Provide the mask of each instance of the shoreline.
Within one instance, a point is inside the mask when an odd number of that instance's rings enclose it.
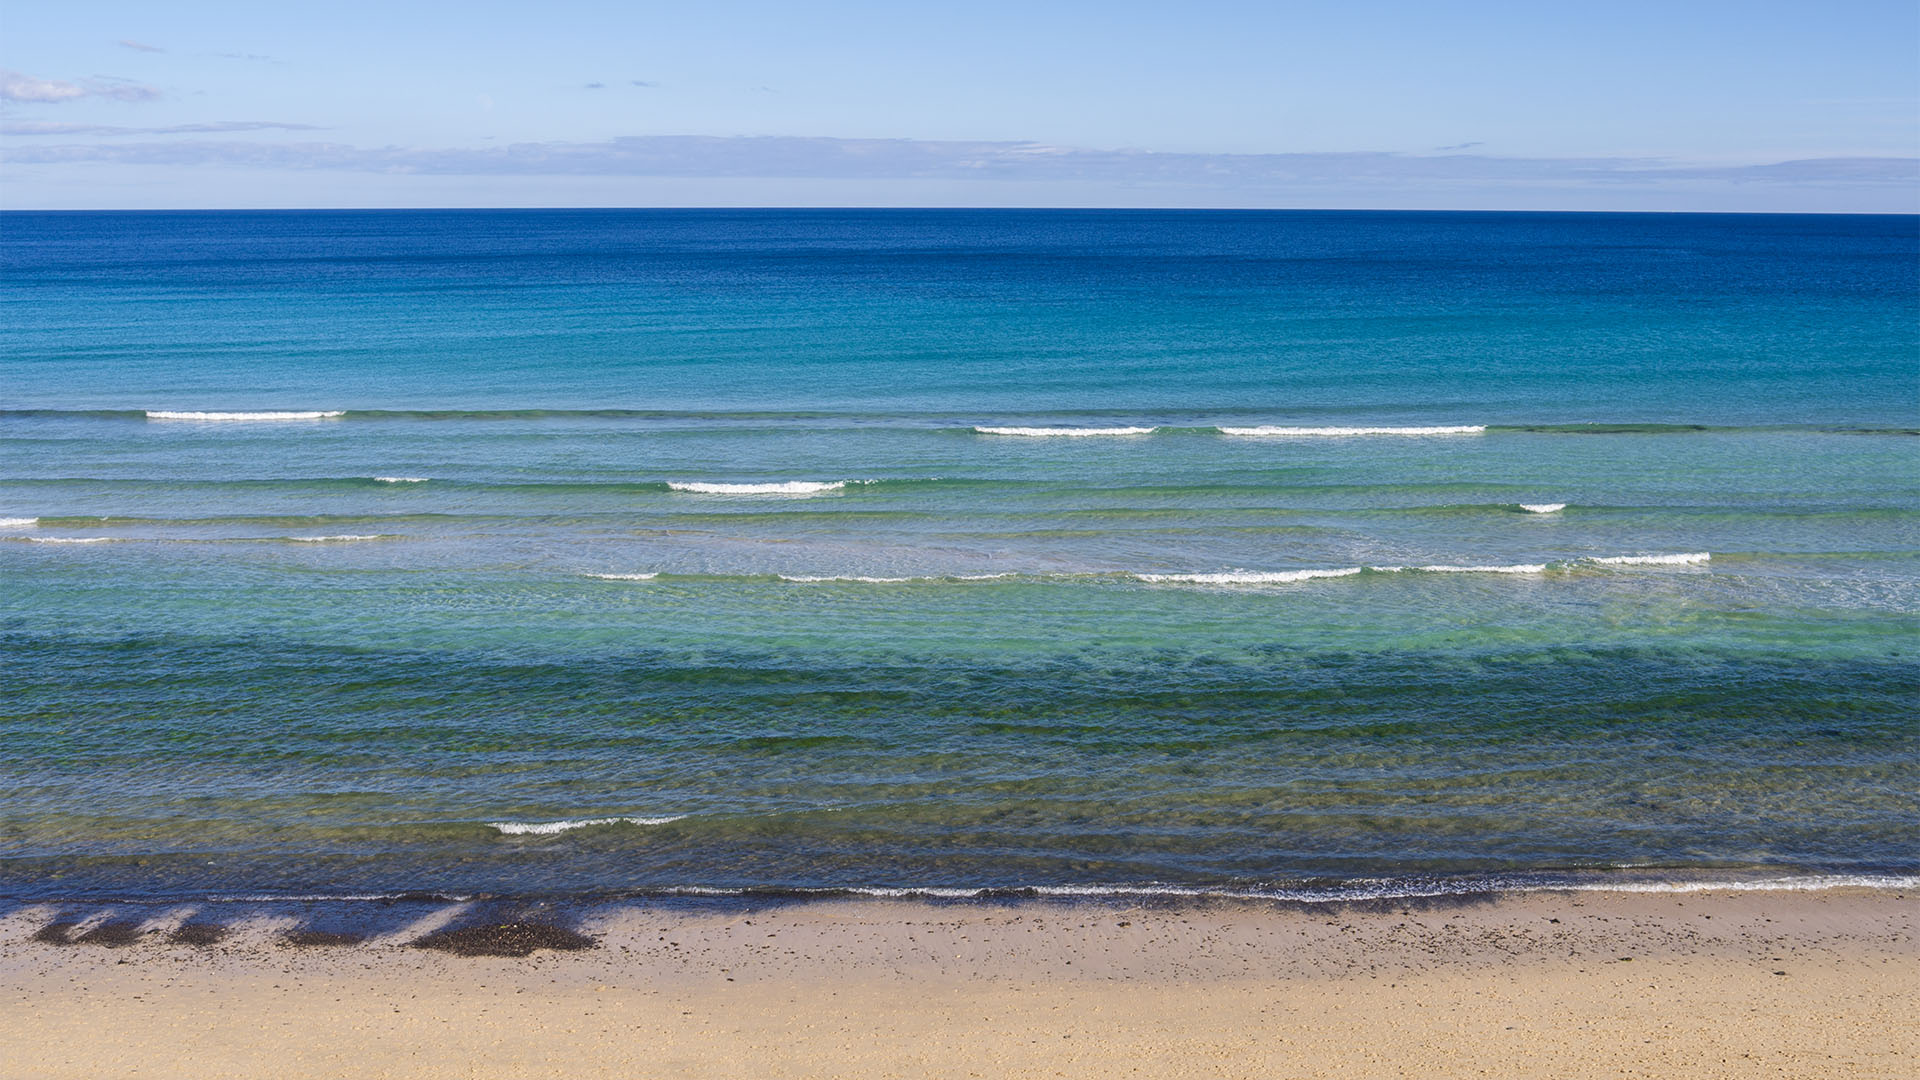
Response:
[[[1920,1064],[1920,1035],[1905,1021],[1920,1005],[1920,890],[1839,887],[1821,890],[1563,891],[1313,905],[1223,899],[1154,903],[1030,901],[944,904],[904,899],[837,899],[701,910],[625,903],[586,914],[575,928],[591,946],[510,956],[461,954],[461,940],[486,953],[507,931],[470,905],[440,903],[405,925],[360,941],[285,945],[291,917],[243,919],[201,945],[169,940],[204,922],[184,913],[167,932],[112,933],[61,945],[44,933],[59,910],[25,905],[0,918],[0,997],[15,1020],[0,1038],[0,1072],[48,1077],[281,1075],[504,1076],[1428,1075],[1903,1076]],[[530,909],[504,921],[550,946],[571,941],[524,929],[548,924]],[[71,942],[115,922],[98,916],[55,935]]]

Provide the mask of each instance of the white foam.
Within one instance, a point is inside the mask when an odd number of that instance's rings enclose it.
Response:
[[[216,421],[298,421],[336,418],[344,415],[344,410],[322,411],[279,411],[237,412],[146,410],[145,417],[151,420]]]
[[[1432,573],[1482,573],[1505,574],[1540,574],[1547,570],[1547,564],[1477,565],[1461,565],[1439,564],[1414,567],[1380,567],[1372,569],[1393,572],[1409,570]]]
[[[1841,888],[1890,889],[1920,889],[1920,875],[1827,874],[1763,879],[1712,879],[1664,881],[1537,881],[1500,877],[1452,880],[1360,879],[1329,887],[1312,888],[1203,886],[1162,883],[1026,885],[965,887],[943,886],[866,886],[798,888],[793,893],[828,895],[850,894],[880,898],[912,898],[970,899],[994,895],[1028,894],[1045,897],[1078,898],[1183,897],[1307,902],[1312,903],[1433,898],[1455,896],[1557,892],[1689,893],[1714,892],[1818,891]],[[661,888],[663,895],[738,896],[751,894],[751,889],[689,885]]]
[[[15,529],[35,527],[38,523],[38,517],[28,518],[0,518],[0,529]]]
[[[39,537],[24,537],[30,542],[48,544],[87,544],[111,542],[123,538],[109,537]]]
[[[1157,573],[1133,573],[1133,578],[1152,583],[1208,584],[1217,585],[1263,584],[1285,583],[1326,578],[1335,578],[1356,575],[1362,572],[1361,566],[1336,569],[1311,569],[1264,572],[1238,570],[1215,573],[1193,573],[1179,574]]]
[[[879,584],[922,583],[927,582],[996,580],[1017,576],[1009,572],[1003,573],[952,575],[930,575],[887,577],[854,575],[777,575],[781,580],[796,583],[818,583],[851,582]]]
[[[342,534],[338,535],[306,536],[286,537],[288,541],[304,543],[320,543],[366,541],[382,539],[382,535],[374,534]]]
[[[1562,503],[1546,503],[1542,504],[1518,504],[1521,509],[1536,514],[1550,514],[1564,510],[1568,504]]]
[[[1658,893],[1797,891],[1820,891],[1838,888],[1909,889],[1920,888],[1920,875],[1814,875],[1754,880],[1715,880],[1659,882],[1581,883],[1561,887],[1568,891],[1601,892]]]
[[[549,822],[488,822],[489,826],[504,835],[552,835],[576,829],[622,824],[648,826],[664,824],[683,819],[689,815],[672,815],[656,817],[613,817],[590,819],[564,820]]]
[[[390,476],[374,476],[374,480],[381,483],[392,484],[415,483],[427,482],[430,478],[424,477]]]
[[[1591,557],[1584,561],[1601,565],[1696,565],[1708,563],[1711,557],[1710,553],[1704,552],[1675,554],[1598,557]]]
[[[641,581],[654,579],[659,576],[658,572],[645,572],[643,573],[593,573],[586,576],[606,580],[622,580]]]
[[[818,482],[798,481],[774,483],[740,483],[678,482],[669,481],[667,486],[676,491],[700,494],[729,495],[806,495],[838,490],[845,487],[849,481]]]
[[[1483,433],[1486,429],[1484,425],[1458,425],[1453,426],[1397,427],[1295,427],[1273,426],[1241,427],[1220,427],[1216,429],[1223,435],[1265,437],[1337,437],[1385,435],[1394,436],[1425,436],[1471,434]]]
[[[1048,427],[1005,427],[977,426],[972,429],[978,434],[1033,437],[1074,437],[1129,436],[1150,434],[1156,431],[1157,427],[1120,427],[1098,428]]]

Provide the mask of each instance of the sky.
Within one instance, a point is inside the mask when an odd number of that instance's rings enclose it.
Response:
[[[0,206],[9,209],[494,206],[1155,206],[1920,212],[1920,4],[1874,0],[1603,3],[1183,2],[758,3],[531,2],[46,3],[17,0],[0,11]]]

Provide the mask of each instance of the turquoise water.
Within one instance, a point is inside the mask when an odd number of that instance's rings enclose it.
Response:
[[[1920,476],[1920,235],[1912,218],[1550,214],[613,211],[0,215],[0,894],[22,899],[435,892],[576,897],[667,890],[1126,888],[1281,892],[1602,874],[1913,873],[1920,812]]]

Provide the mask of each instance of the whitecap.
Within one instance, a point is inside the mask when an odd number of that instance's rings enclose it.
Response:
[[[303,543],[319,543],[365,541],[382,539],[382,535],[374,534],[342,534],[338,535],[306,536],[286,537],[287,541]]]
[[[552,835],[577,829],[622,824],[646,826],[659,825],[683,819],[689,815],[672,815],[655,817],[638,817],[634,816],[563,820],[548,822],[488,822],[488,826],[496,830],[503,835]]]
[[[1335,569],[1310,569],[1266,572],[1239,570],[1213,573],[1135,573],[1130,575],[1144,582],[1160,583],[1227,585],[1288,583],[1315,579],[1344,577],[1361,574],[1362,567]]]
[[[1591,557],[1584,561],[1601,565],[1696,565],[1708,563],[1711,558],[1710,553],[1704,552],[1674,554],[1597,557]]]
[[[585,576],[606,580],[622,580],[641,581],[654,579],[659,576],[659,572],[643,572],[641,573],[592,573]]]
[[[1217,431],[1224,435],[1266,437],[1334,437],[1382,435],[1419,436],[1478,434],[1486,430],[1485,425],[1457,425],[1453,426],[1395,427],[1296,427],[1274,426],[1239,427],[1217,427]]]
[[[1409,570],[1431,573],[1482,573],[1505,574],[1540,574],[1547,570],[1547,564],[1477,565],[1462,565],[1439,564],[1414,567],[1385,567],[1373,568],[1382,571],[1402,571]]]
[[[798,481],[770,483],[728,483],[681,481],[670,481],[667,486],[676,491],[700,494],[727,495],[807,495],[843,489],[849,481],[818,482]]]
[[[391,476],[376,476],[372,478],[377,482],[389,484],[419,483],[426,482],[430,479],[425,477]]]
[[[36,537],[23,538],[33,543],[52,544],[89,544],[110,542],[124,538],[108,537]]]
[[[1521,509],[1536,514],[1550,514],[1564,510],[1568,504],[1562,503],[1546,503],[1542,504],[1518,504]]]
[[[796,583],[823,583],[844,582],[877,584],[932,583],[952,581],[982,581],[1003,579],[1018,576],[1010,572],[1000,573],[902,576],[826,575],[777,575],[781,580]]]
[[[1035,437],[1073,437],[1128,436],[1152,434],[1157,427],[1137,427],[1082,428],[1064,427],[1014,427],[976,426],[972,430],[978,434]]]
[[[219,421],[293,421],[337,418],[344,415],[344,410],[320,411],[275,411],[241,412],[146,410],[145,417],[151,420]]]
[[[35,527],[38,523],[38,517],[28,517],[26,518],[0,518],[0,529],[15,529]]]

